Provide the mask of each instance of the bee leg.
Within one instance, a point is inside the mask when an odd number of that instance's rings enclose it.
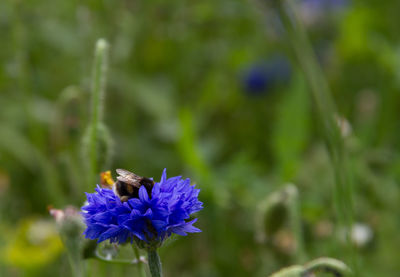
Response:
[[[120,198],[121,202],[125,202],[128,201],[129,197],[127,196],[121,196]]]

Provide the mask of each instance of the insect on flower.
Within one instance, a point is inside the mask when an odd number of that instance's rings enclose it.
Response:
[[[180,235],[201,231],[192,225],[197,221],[190,216],[194,213],[201,210],[203,203],[198,200],[200,190],[191,185],[190,179],[183,179],[179,176],[167,178],[165,169],[158,183],[149,178],[139,176],[129,171],[118,169],[117,181],[113,183],[110,173],[102,174],[102,183],[106,185],[103,189],[98,186],[95,193],[87,193],[87,205],[82,207],[82,213],[87,227],[84,233],[87,239],[95,239],[99,242],[106,240],[113,242],[123,243],[129,241],[135,241],[140,248],[155,249],[161,246],[162,242],[174,233]]]
[[[142,177],[135,174],[127,170],[123,169],[116,169],[117,175],[118,173],[117,180],[113,186],[114,191],[120,198],[122,202],[126,202],[129,198],[139,198],[139,188],[143,185],[146,189],[148,194],[151,196],[151,191],[154,185],[154,181],[146,177]]]
[[[139,198],[139,188],[143,185],[146,189],[148,194],[151,196],[151,191],[154,185],[154,181],[150,178],[139,176],[134,173],[124,169],[116,169],[116,171],[119,176],[117,176],[117,181],[114,181],[111,176],[111,171],[105,171],[100,174],[101,178],[101,182],[102,187],[107,188],[112,188],[115,194],[120,198],[121,202],[125,202],[132,198]]]

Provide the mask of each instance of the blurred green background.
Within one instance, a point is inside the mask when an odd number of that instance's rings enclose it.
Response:
[[[167,167],[169,176],[182,175],[189,178],[201,188],[200,199],[204,204],[197,225],[204,232],[186,237],[174,237],[160,250],[166,276],[266,276],[282,267],[299,262],[293,231],[280,213],[265,222],[267,226],[259,226],[260,207],[270,194],[291,181],[299,189],[299,209],[307,259],[329,256],[347,261],[344,243],[336,227],[337,218],[332,196],[334,182],[331,164],[323,142],[317,114],[304,77],[292,56],[280,22],[273,9],[262,10],[258,1],[243,0],[161,1],[124,0],[47,1],[2,0],[0,7],[0,276],[72,276],[66,256],[47,207],[82,206],[86,192],[92,192],[96,184],[88,182],[82,140],[90,118],[91,81],[95,42],[103,36],[110,44],[108,79],[104,103],[104,122],[109,132],[101,142],[101,170],[124,168],[159,181],[163,167]],[[362,234],[355,233],[356,253],[364,276],[398,276],[400,269],[398,256],[400,220],[399,216],[400,138],[400,72],[399,1],[351,0],[300,0],[297,6],[338,107],[354,190],[354,215]],[[135,269],[89,261],[91,276],[135,276]]]

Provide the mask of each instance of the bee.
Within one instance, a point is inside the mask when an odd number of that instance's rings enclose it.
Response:
[[[118,195],[121,201],[124,202],[131,198],[139,198],[139,188],[144,185],[150,198],[151,196],[151,192],[154,185],[154,181],[146,177],[139,176],[127,170],[123,169],[116,169],[116,171],[119,176],[117,176],[117,181],[114,183],[113,188],[115,194]]]

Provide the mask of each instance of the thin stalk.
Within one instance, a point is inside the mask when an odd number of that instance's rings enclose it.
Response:
[[[341,261],[332,258],[324,257],[323,258],[319,258],[309,262],[304,265],[296,265],[281,269],[281,270],[269,276],[272,277],[297,277],[314,276],[319,273],[323,272],[324,273],[330,273],[335,276],[340,277],[346,277],[351,275],[351,271],[348,266]]]
[[[303,277],[304,270],[303,266],[298,265],[294,265],[286,268],[284,268],[273,274],[268,277]]]
[[[296,241],[296,256],[297,262],[304,262],[306,258],[306,253],[304,247],[304,240],[302,228],[299,200],[299,195],[297,187],[295,185],[289,184],[285,189],[289,197],[287,205],[288,206],[290,226]]]
[[[309,274],[322,271],[323,272],[329,272],[335,275],[336,276],[349,276],[351,273],[351,271],[346,264],[339,260],[337,260],[332,258],[322,257],[324,258],[319,258],[312,261],[304,265],[304,272],[305,274]]]
[[[353,222],[352,188],[343,141],[339,128],[335,118],[336,113],[336,109],[329,87],[315,56],[305,30],[298,16],[292,0],[277,0],[277,7],[282,21],[286,29],[288,38],[308,82],[324,131],[324,138],[332,161],[335,178],[335,200],[339,223],[346,231],[346,238],[348,247],[354,259],[354,249],[351,245],[349,235]],[[353,261],[353,267],[357,272],[355,261]]]
[[[141,264],[141,261],[139,260],[129,260],[115,259],[111,259],[104,257],[97,251],[96,251],[94,256],[93,258],[99,261],[101,261],[107,263],[115,264],[128,265],[132,265]]]
[[[99,147],[99,128],[100,130],[103,114],[103,100],[105,91],[106,79],[107,64],[108,52],[108,45],[107,41],[103,39],[99,39],[96,44],[95,57],[93,69],[92,84],[92,92],[91,115],[88,132],[89,132],[88,142],[89,160],[90,162],[91,182],[95,181],[95,177],[99,171],[99,159],[98,155]]]
[[[162,277],[162,270],[160,258],[156,250],[148,250],[148,261],[150,272],[152,277]]]
[[[71,267],[72,273],[74,277],[81,277],[85,276],[85,263],[81,256],[81,249],[79,240],[77,239],[72,240],[72,241],[64,238],[63,241],[64,245],[66,245],[68,259]]]
[[[12,35],[13,41],[13,49],[15,49],[15,59],[18,79],[17,77],[16,87],[18,92],[22,97],[21,106],[21,112],[25,114],[24,118],[26,121],[28,129],[30,141],[34,142],[39,148],[45,148],[43,133],[38,123],[32,115],[33,97],[34,96],[31,83],[29,63],[29,51],[27,45],[27,33],[28,27],[23,20],[23,5],[22,1],[13,1],[13,25],[12,23],[13,29]]]
[[[283,226],[267,226],[271,223],[269,219],[279,217],[281,213],[281,208],[283,205],[288,214],[287,222],[293,235],[296,244],[295,255],[296,262],[303,262],[306,260],[307,256],[304,246],[304,238],[299,205],[299,193],[297,187],[293,184],[288,184],[279,190],[271,194],[259,204],[255,218],[256,240],[261,243],[266,243],[267,237],[271,235],[271,228],[280,228]]]
[[[134,252],[136,260],[138,261],[138,272],[139,276],[144,277],[146,277],[146,273],[142,262],[138,248],[133,244],[132,243],[132,248]]]

